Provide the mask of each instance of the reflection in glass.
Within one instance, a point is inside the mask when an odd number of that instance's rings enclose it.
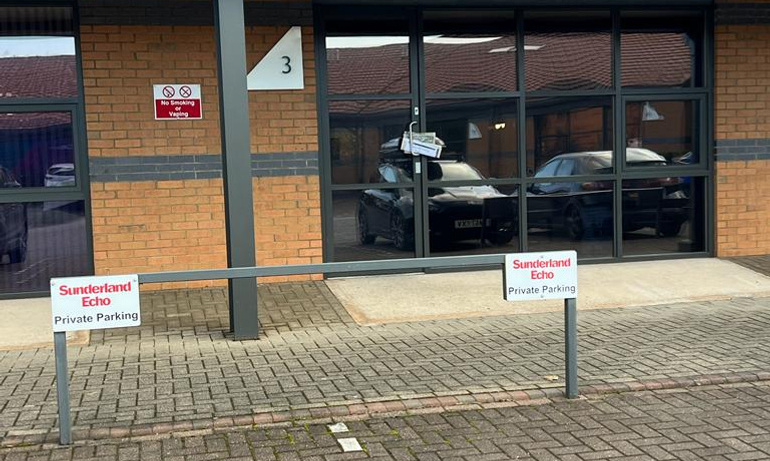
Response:
[[[428,191],[429,232],[430,250],[433,256],[465,255],[472,254],[506,253],[518,250],[518,201],[517,186],[504,186],[476,185],[474,186],[430,187]],[[434,163],[434,167],[456,166],[444,161]]]
[[[407,100],[375,100],[371,101],[334,101],[329,103],[330,137],[330,148],[332,163],[332,184],[347,184],[380,182],[378,168],[383,161],[392,160],[411,159],[400,148],[401,139],[411,120],[410,115],[411,102]]]
[[[58,187],[75,185],[74,149],[71,114],[67,112],[19,112],[0,114],[0,167],[14,179],[4,182],[0,187]]]
[[[517,91],[515,18],[512,11],[487,11],[482,13],[467,11],[443,11],[429,10],[424,13],[423,44],[425,59],[426,91],[430,93],[449,92],[492,92]]]
[[[429,132],[435,132],[445,145],[441,155],[443,159],[460,160],[474,167],[486,178],[507,178],[516,177],[518,170],[518,147],[517,110],[515,101],[496,99],[478,99],[476,100],[428,100],[427,105],[427,128]]]
[[[371,189],[359,191],[333,191],[333,217],[334,261],[372,260],[414,257],[414,213],[413,192],[408,188],[401,189]]]
[[[0,98],[74,98],[78,96],[76,50],[72,21],[72,7],[0,7]]]
[[[610,98],[598,97],[600,98],[542,98],[528,99],[526,104],[527,124],[527,174],[542,176],[541,170],[546,163],[558,156],[566,154],[583,155],[590,153],[601,153],[605,156],[609,156],[609,164],[612,165],[612,104]],[[599,165],[591,165],[585,163],[586,171],[580,174],[611,174],[612,170]]]
[[[612,257],[613,223],[613,181],[590,181],[588,182],[540,182],[531,184],[527,189],[527,203],[528,211],[527,219],[529,251],[538,251],[577,250],[579,258]]]
[[[624,180],[622,197],[623,220],[623,254],[628,255],[637,255],[684,252],[696,252],[705,250],[705,231],[704,227],[705,199],[703,178],[683,177],[661,177],[659,178]]]
[[[328,94],[389,94],[408,93],[410,89],[409,69],[410,63],[409,40],[409,25],[404,19],[389,18],[385,20],[328,21],[327,26],[326,52],[328,87]]]
[[[0,205],[4,225],[0,230],[0,293],[16,293],[42,291],[49,291],[49,278],[86,275],[90,272],[90,255],[87,248],[87,231],[84,210],[84,201],[68,202],[6,203]]]
[[[621,16],[621,46],[622,86],[627,87],[689,87],[702,85],[701,67],[702,56],[703,18],[700,13],[668,11],[662,12],[647,11],[643,12],[624,12]]]
[[[608,12],[580,12],[572,11],[568,13],[540,12],[525,13],[525,67],[527,91],[546,90],[583,90],[607,88],[612,87],[612,48],[611,19]]]
[[[626,107],[626,144],[632,148],[640,148],[656,154],[657,161],[654,166],[699,164],[699,154],[696,144],[696,140],[694,118],[698,112],[697,107],[697,101],[648,101],[628,103]],[[627,167],[650,165],[640,162],[629,156],[626,160]]]

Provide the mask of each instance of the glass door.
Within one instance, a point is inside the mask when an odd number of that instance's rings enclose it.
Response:
[[[325,159],[328,185],[331,197],[326,197],[326,222],[327,260],[344,261],[408,258],[423,255],[421,227],[416,225],[422,221],[419,159],[403,153],[401,146],[402,135],[411,126],[419,128],[419,113],[416,94],[416,66],[415,21],[413,9],[366,11],[362,17],[352,17],[345,11],[338,17],[331,13],[325,20],[326,112],[328,116],[328,155]]]
[[[421,101],[425,115],[425,131],[435,132],[443,147],[440,159],[422,159],[426,173],[423,177],[424,241],[427,256],[440,256],[513,252],[518,250],[518,187],[516,179],[519,175],[518,90],[516,21],[513,11],[425,10],[422,15],[421,52]]]

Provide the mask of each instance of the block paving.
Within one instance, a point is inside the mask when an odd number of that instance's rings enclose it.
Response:
[[[50,445],[0,450],[0,461],[85,460],[153,460],[184,461],[221,459],[270,461],[277,460],[329,461],[362,459],[385,460],[455,461],[534,460],[586,461],[591,460],[691,460],[726,461],[770,459],[770,382],[705,386],[698,388],[618,394],[574,401],[560,400],[437,413],[400,414],[346,422],[350,432],[333,435],[325,422],[230,428],[226,430],[191,431],[187,433],[97,441],[79,442],[69,448]],[[364,451],[344,453],[336,440],[355,436]]]
[[[533,401],[558,397],[563,387],[563,319],[560,312],[368,326],[357,326],[322,281],[286,284],[263,284],[260,289],[261,340],[237,342],[228,338],[226,297],[222,288],[149,292],[142,295],[143,325],[137,328],[94,331],[90,346],[69,348],[72,408],[76,439],[93,439],[276,423],[409,410],[431,411],[484,404]],[[623,391],[770,380],[770,299],[735,298],[731,300],[636,308],[583,311],[579,313],[579,364],[581,391],[593,395]],[[51,349],[0,352],[0,446],[16,446],[58,441],[53,354]]]

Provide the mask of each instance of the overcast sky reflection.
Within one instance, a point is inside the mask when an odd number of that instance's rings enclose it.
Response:
[[[0,58],[15,57],[46,56],[59,56],[64,55],[75,56],[75,42],[73,37],[26,36],[24,37],[0,37]]]

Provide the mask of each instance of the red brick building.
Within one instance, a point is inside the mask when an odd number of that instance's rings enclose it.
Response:
[[[248,103],[254,234],[257,265],[275,265],[576,248],[583,261],[626,260],[668,257],[770,254],[770,2],[708,1],[573,1],[550,6],[544,1],[469,2],[467,7],[426,0],[393,7],[367,2],[246,1],[243,8],[245,37],[246,73],[259,64],[293,26],[301,27],[301,58],[273,69],[278,79],[302,68],[303,88],[249,90]],[[0,292],[7,296],[44,294],[50,277],[227,267],[226,217],[215,2],[204,0],[81,0],[77,4],[53,0],[45,5],[5,2],[0,11],[0,191],[3,212]],[[202,119],[156,120],[153,85],[200,85]],[[405,155],[399,142],[412,121],[415,131],[435,133],[443,149],[441,160]],[[223,282],[207,281],[161,287],[213,285]]]

